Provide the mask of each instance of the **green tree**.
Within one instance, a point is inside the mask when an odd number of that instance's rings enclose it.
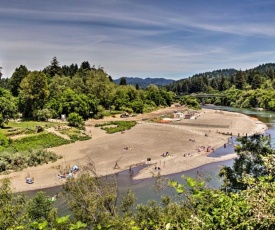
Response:
[[[119,86],[120,85],[127,85],[127,82],[125,77],[121,77],[120,80]]]
[[[131,103],[131,107],[135,113],[143,113],[144,104],[143,103],[141,100],[136,100]]]
[[[68,120],[70,126],[78,127],[82,127],[84,125],[84,121],[83,119],[79,114],[75,113],[70,113],[67,119],[67,122]]]
[[[222,76],[219,83],[219,88],[218,86],[219,91],[223,91],[229,89],[229,83],[224,76]]]
[[[270,138],[264,137],[260,134],[255,134],[250,137],[245,137],[239,138],[240,144],[235,148],[236,154],[237,152],[238,157],[235,161],[232,168],[230,167],[225,167],[220,171],[220,176],[224,178],[223,188],[228,191],[242,190],[247,188],[247,183],[244,183],[243,180],[244,175],[248,175],[253,178],[256,179],[262,176],[267,175],[267,171],[264,164],[263,157],[275,154],[275,151],[271,147],[270,142]]]
[[[27,76],[29,72],[26,66],[22,65],[19,66],[19,67],[15,69],[15,71],[12,75],[12,76],[9,80],[9,88],[13,96],[17,97],[19,95],[20,85],[21,81]]]
[[[252,89],[255,89],[260,88],[262,81],[261,76],[259,74],[255,74],[252,79],[251,85]]]
[[[117,213],[116,205],[118,196],[116,183],[107,181],[102,178],[98,177],[95,170],[93,162],[88,162],[87,166],[82,169],[82,174],[76,178],[72,178],[66,181],[63,187],[65,191],[64,195],[76,219],[89,224],[96,227],[100,223],[105,225],[109,222],[111,218],[115,217]]]
[[[0,229],[14,229],[22,223],[26,221],[26,215],[23,213],[25,206],[26,201],[24,196],[20,195],[13,194],[11,187],[10,181],[8,179],[4,179],[1,183],[0,190],[0,204],[1,208],[0,215]]]
[[[90,70],[91,68],[90,63],[87,61],[83,61],[80,66],[80,69],[85,70]]]
[[[44,109],[40,110],[34,111],[34,118],[35,118],[39,121],[49,121],[47,120],[53,117],[53,114],[51,110],[47,109]]]
[[[37,110],[43,109],[43,108],[47,101],[49,96],[49,91],[46,76],[43,72],[34,71],[34,72],[29,73],[22,81],[20,85],[19,102],[19,107],[20,111],[24,113],[24,115],[28,117],[32,116],[34,111]]]
[[[50,197],[46,196],[44,192],[37,192],[35,196],[35,197],[28,201],[27,206],[27,212],[29,216],[32,220],[49,220],[51,217],[52,219],[51,215],[55,215],[53,207],[53,203],[51,202]]]
[[[2,118],[2,121],[0,121],[0,127],[2,127],[5,121],[7,123],[10,118],[14,118],[16,117],[18,112],[17,109],[17,102],[16,98],[11,95],[10,91],[2,88],[0,88],[0,114]]]
[[[49,75],[51,78],[56,75],[62,75],[62,70],[60,65],[59,62],[56,57],[53,57],[53,58],[50,65],[43,71],[48,74],[49,74]]]
[[[52,79],[49,85],[50,97],[58,98],[58,97],[62,96],[63,92],[68,88],[73,88],[72,83],[72,79],[68,77],[62,77],[58,75],[55,75]]]
[[[156,85],[150,84],[146,89],[147,99],[154,102],[157,106],[161,105],[163,102],[163,100],[160,93],[159,89]]]
[[[199,109],[200,107],[200,105],[197,99],[194,97],[187,95],[185,96],[184,96],[180,99],[180,103],[188,106],[194,109]]]
[[[238,71],[236,74],[235,78],[235,82],[236,88],[241,90],[244,89],[245,84],[246,80],[246,79],[245,75],[243,71]]]

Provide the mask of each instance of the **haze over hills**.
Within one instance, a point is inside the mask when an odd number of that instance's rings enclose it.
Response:
[[[159,86],[163,86],[168,85],[174,82],[176,80],[161,78],[146,78],[144,79],[136,77],[125,77],[127,85],[134,85],[138,84],[140,88],[146,88],[148,85],[153,84]],[[121,79],[120,77],[119,79],[113,80],[116,84],[119,84]]]

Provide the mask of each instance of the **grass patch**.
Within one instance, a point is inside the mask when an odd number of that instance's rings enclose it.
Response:
[[[112,111],[108,110],[104,110],[103,113],[104,117],[106,117],[116,115],[123,113],[123,111],[115,110],[110,110]]]
[[[107,123],[94,125],[97,127],[102,127],[100,128],[106,131],[106,132],[110,134],[127,130],[131,129],[132,127],[136,125],[136,121],[112,121]],[[106,127],[104,126],[109,126],[111,125],[116,125],[113,127]]]
[[[54,134],[43,131],[37,133],[36,126],[44,127],[44,129],[52,127],[56,127],[56,125],[60,125],[60,123],[43,122],[29,121],[24,121],[20,122],[9,122],[9,125],[0,130],[0,173],[8,173],[13,170],[13,171],[17,171],[27,167],[34,166],[46,163],[55,161],[61,157],[52,152],[47,151],[46,148],[54,147],[72,143],[76,141],[86,140],[92,138],[78,129],[74,128],[60,131],[69,136],[72,140],[67,140],[61,137]],[[23,136],[18,139],[13,140],[9,138],[15,135]]]
[[[42,134],[37,134],[33,136],[26,137],[16,140],[12,141],[7,150],[12,150],[12,152],[22,151],[40,148],[45,148],[54,147],[71,143],[73,141],[67,140],[66,140],[54,134],[50,133],[40,133]]]
[[[23,121],[19,122],[9,121],[8,125],[5,125],[1,130],[4,135],[8,137],[9,136],[13,136],[23,134],[35,134],[36,128],[38,126],[40,126],[44,128],[44,129],[56,126],[56,125],[60,123],[43,122],[37,121]]]
[[[60,131],[60,133],[64,134],[70,137],[71,141],[73,142],[78,141],[82,141],[91,139],[92,138],[88,135],[87,135],[83,132],[77,128],[76,127],[72,127],[72,128]]]

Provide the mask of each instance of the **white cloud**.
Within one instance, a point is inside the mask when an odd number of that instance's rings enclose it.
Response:
[[[3,68],[4,76],[9,76],[21,63],[32,69],[41,69],[50,63],[52,57],[56,56],[62,65],[81,62],[87,60],[92,64],[104,66],[108,73],[115,77],[128,76],[155,76],[162,77],[163,75],[184,76],[188,73],[196,73],[215,69],[247,66],[251,63],[261,63],[273,61],[275,47],[272,41],[275,35],[274,24],[275,18],[268,12],[255,11],[250,4],[247,9],[245,3],[239,3],[235,6],[224,5],[220,2],[212,5],[203,1],[195,1],[189,4],[173,0],[171,4],[161,2],[157,5],[149,2],[116,0],[110,1],[60,1],[49,1],[39,3],[31,1],[23,2],[17,5],[8,1],[0,3],[0,24],[1,28],[0,47],[0,64]],[[260,10],[261,4],[257,2],[257,6]],[[269,7],[274,7],[271,1]],[[201,3],[197,7],[194,3]]]

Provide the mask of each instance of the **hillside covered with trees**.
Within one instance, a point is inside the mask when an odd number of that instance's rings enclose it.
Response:
[[[205,103],[212,103],[218,105],[223,105],[235,107],[250,108],[260,107],[269,110],[275,111],[275,103],[274,99],[275,93],[275,63],[270,63],[268,64],[264,64],[254,68],[243,71],[241,70],[227,69],[197,74],[189,78],[177,81],[167,86],[167,89],[173,91],[178,95],[201,94],[221,94],[225,97],[219,98],[206,99]]]
[[[159,87],[161,86],[165,86],[174,82],[174,80],[162,78],[145,78],[145,79],[134,77],[124,77],[120,78],[113,81],[118,84],[123,84],[121,83],[125,82],[129,85],[138,86],[136,87],[144,88],[148,87],[151,84],[153,84]]]
[[[1,111],[0,116],[2,120],[16,117],[20,113],[25,117],[43,120],[50,118],[60,118],[62,113],[69,117],[73,112],[85,120],[89,118],[102,118],[106,113],[106,111],[123,111],[131,113],[141,113],[154,110],[158,106],[168,106],[172,103],[174,94],[163,88],[159,88],[154,85],[150,85],[145,89],[139,89],[130,85],[118,85],[114,83],[111,77],[105,71],[103,67],[98,67],[92,66],[86,61],[82,62],[80,66],[76,64],[66,65],[61,66],[55,56],[48,67],[47,65],[42,71],[29,71],[26,66],[22,65],[16,68],[10,79],[1,79],[0,84],[0,105]]]

